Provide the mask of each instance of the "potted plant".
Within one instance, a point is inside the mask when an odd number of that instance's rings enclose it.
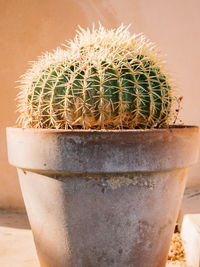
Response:
[[[74,40],[68,43],[64,49],[58,49],[41,57],[22,78],[19,105],[20,116],[17,127],[7,128],[7,138],[9,162],[17,167],[22,191],[41,266],[62,267],[71,266],[75,267],[104,266],[124,267],[128,266],[147,267],[165,266],[168,251],[185,186],[187,168],[196,162],[198,149],[198,128],[186,126],[169,126],[171,120],[174,116],[175,97],[173,84],[163,65],[156,48],[141,34],[131,36],[127,28],[122,26],[115,30],[106,30],[101,25],[98,29],[86,30],[80,29]]]

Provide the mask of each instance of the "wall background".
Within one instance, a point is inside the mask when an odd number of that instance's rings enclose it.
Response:
[[[0,31],[1,35],[0,42],[0,55],[1,61],[0,76],[1,80],[0,99],[0,207],[4,208],[25,209],[20,191],[16,171],[14,167],[8,166],[5,136],[5,127],[14,125],[17,117],[15,112],[16,106],[15,98],[18,91],[16,82],[29,66],[28,62],[34,60],[45,51],[50,51],[61,44],[65,42],[66,39],[73,38],[78,24],[84,27],[90,26],[94,22],[100,21],[105,27],[116,27],[123,23],[126,25],[131,23],[130,32],[143,32],[154,42],[158,45],[163,53],[167,55],[168,66],[176,79],[180,88],[180,94],[184,96],[181,115],[185,124],[195,124],[200,125],[200,106],[199,102],[200,94],[199,82],[200,60],[200,1],[196,0],[150,0],[65,0],[0,0]],[[190,172],[188,186],[192,186],[200,180],[200,164],[198,163]]]

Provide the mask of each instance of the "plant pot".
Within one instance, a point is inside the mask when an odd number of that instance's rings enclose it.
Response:
[[[124,267],[128,266],[143,267],[158,267],[165,266],[169,247],[185,186],[187,169],[197,161],[198,147],[198,127],[173,127],[169,129],[143,130],[105,131],[81,130],[56,130],[34,129],[7,128],[7,138],[9,162],[17,167],[22,191],[36,246],[41,266],[56,267],[91,267],[105,266]]]

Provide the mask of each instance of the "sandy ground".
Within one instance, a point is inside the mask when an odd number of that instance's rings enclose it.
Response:
[[[34,246],[32,233],[30,227],[26,214],[16,213],[14,212],[0,211],[0,267],[40,267],[37,259],[36,251]]]

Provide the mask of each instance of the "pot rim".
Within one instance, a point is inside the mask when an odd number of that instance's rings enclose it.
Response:
[[[88,172],[93,173],[129,172],[164,171],[164,170],[186,168],[194,164],[197,160],[198,151],[199,131],[197,126],[174,126],[172,127],[163,129],[131,130],[70,130],[42,129],[30,128],[26,129],[11,127],[7,127],[7,141],[9,162],[18,168],[35,170],[74,173]]]
[[[122,134],[127,132],[128,133],[152,133],[168,131],[174,131],[193,130],[198,130],[200,126],[194,125],[171,125],[167,128],[162,128],[142,129],[62,129],[42,128],[23,128],[16,126],[9,126],[5,128],[9,131],[14,131],[18,132],[21,131],[25,132],[48,133],[73,133],[118,133]]]

